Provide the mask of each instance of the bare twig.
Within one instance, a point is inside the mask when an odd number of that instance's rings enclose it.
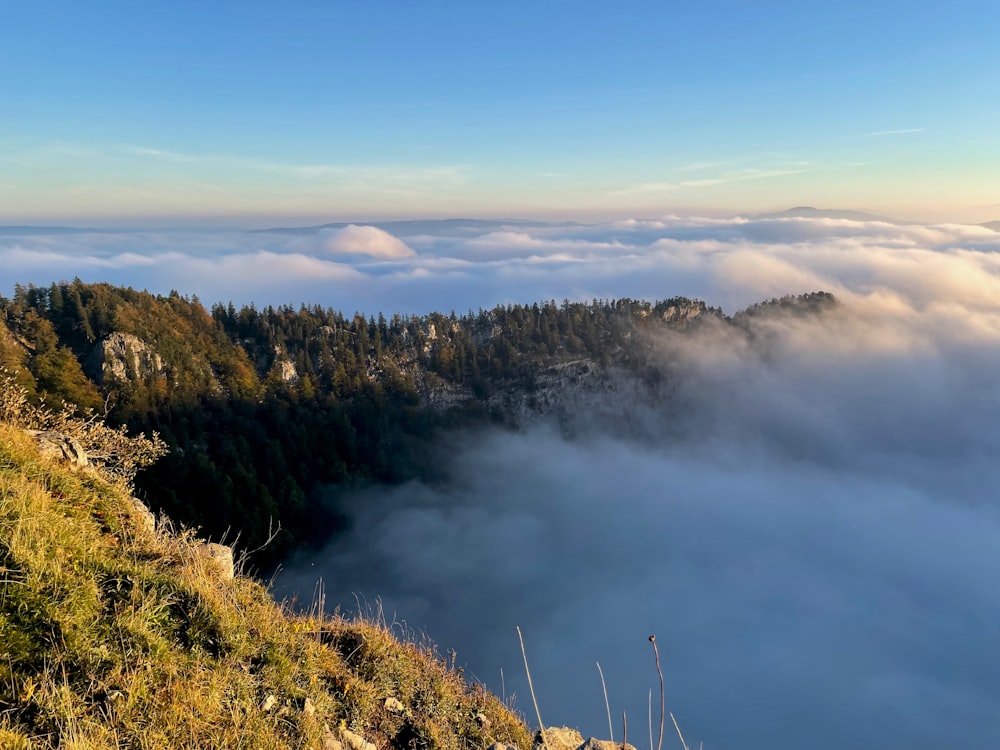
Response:
[[[689,750],[689,749],[684,739],[680,729],[677,721],[672,712],[669,714],[674,725],[684,750]]]
[[[534,690],[529,668],[522,634],[519,626],[515,626],[519,637],[529,688],[536,714],[542,739],[543,744],[547,746],[545,728],[541,718],[539,709]]]
[[[609,739],[612,744],[614,743],[613,734],[613,729],[609,703],[605,680],[601,666],[599,662],[595,662],[600,675],[606,708],[607,716],[609,724]]]
[[[657,750],[662,750],[662,744],[664,732],[665,714],[665,698],[664,681],[658,653],[658,649],[655,642],[655,635],[650,635],[649,640],[652,645],[654,652],[655,661],[660,683],[661,703],[660,723]]]
[[[268,531],[266,540],[257,547],[251,550],[247,550],[245,554],[248,556],[261,551],[268,547],[275,540],[282,530],[280,519],[278,520],[276,525],[273,517],[269,517]],[[237,538],[233,543],[232,547],[238,542],[239,536],[237,534]]]

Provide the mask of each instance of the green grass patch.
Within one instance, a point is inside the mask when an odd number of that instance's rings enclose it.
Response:
[[[318,748],[344,728],[358,733],[381,748],[479,750],[498,740],[527,749],[531,742],[524,722],[495,696],[467,682],[431,649],[398,640],[388,628],[371,621],[297,615],[273,601],[265,588],[249,578],[226,579],[206,556],[193,532],[149,529],[134,508],[127,483],[112,473],[75,469],[39,455],[32,439],[17,426],[0,422],[0,748],[170,748]]]

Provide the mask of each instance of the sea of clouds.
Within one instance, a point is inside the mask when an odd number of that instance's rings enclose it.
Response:
[[[747,219],[665,218],[654,220],[631,220],[593,225],[552,225],[517,222],[396,222],[377,227],[349,225],[306,232],[166,231],[116,231],[58,232],[0,229],[0,293],[10,294],[15,283],[45,285],[61,280],[106,281],[164,294],[174,289],[202,300],[269,305],[317,303],[345,311],[423,313],[434,310],[462,312],[499,303],[612,297],[659,298],[681,295],[703,298],[730,311],[763,298],[824,288],[841,296],[902,293],[915,304],[957,301],[964,305],[990,305],[996,299],[1000,233],[977,225],[898,225],[886,222],[821,218]]]
[[[349,312],[456,310],[543,299],[699,297],[730,312],[763,298],[819,290],[832,291],[844,304],[819,318],[773,320],[754,345],[724,326],[695,337],[665,335],[654,342],[668,372],[673,396],[648,414],[641,431],[587,429],[585,414],[573,440],[541,422],[522,431],[453,435],[438,447],[448,483],[367,490],[356,498],[352,532],[318,554],[291,562],[276,588],[309,597],[322,575],[328,600],[351,604],[355,593],[458,654],[458,662],[497,693],[517,693],[520,709],[532,715],[515,627],[523,629],[543,720],[604,737],[609,733],[596,661],[603,665],[619,741],[621,709],[629,713],[629,739],[644,748],[649,689],[658,714],[658,682],[647,637],[655,632],[665,671],[668,709],[675,713],[689,743],[712,748],[996,748],[1000,742],[1000,394],[1000,233],[967,225],[910,225],[817,217],[773,219],[664,219],[583,226],[505,222],[346,226],[305,233],[109,233],[0,236],[0,285],[82,277],[164,292],[172,288],[211,301],[326,304]]]

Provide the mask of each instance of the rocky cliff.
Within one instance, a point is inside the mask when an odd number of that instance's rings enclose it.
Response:
[[[89,361],[90,369],[99,385],[105,385],[111,379],[123,382],[132,382],[149,379],[164,373],[164,362],[159,353],[151,346],[136,336],[122,331],[114,331],[95,345]]]

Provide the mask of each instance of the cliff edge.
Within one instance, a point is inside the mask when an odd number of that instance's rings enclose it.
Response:
[[[532,745],[527,727],[511,709],[479,685],[470,685],[431,650],[397,640],[384,624],[333,617],[317,612],[302,616],[273,601],[264,586],[232,569],[228,548],[208,544],[153,517],[131,493],[127,479],[113,471],[113,461],[70,460],[52,445],[52,430],[30,434],[23,423],[0,421],[0,748],[321,748],[325,750],[373,750],[377,748],[485,748],[496,742],[526,750]]]

